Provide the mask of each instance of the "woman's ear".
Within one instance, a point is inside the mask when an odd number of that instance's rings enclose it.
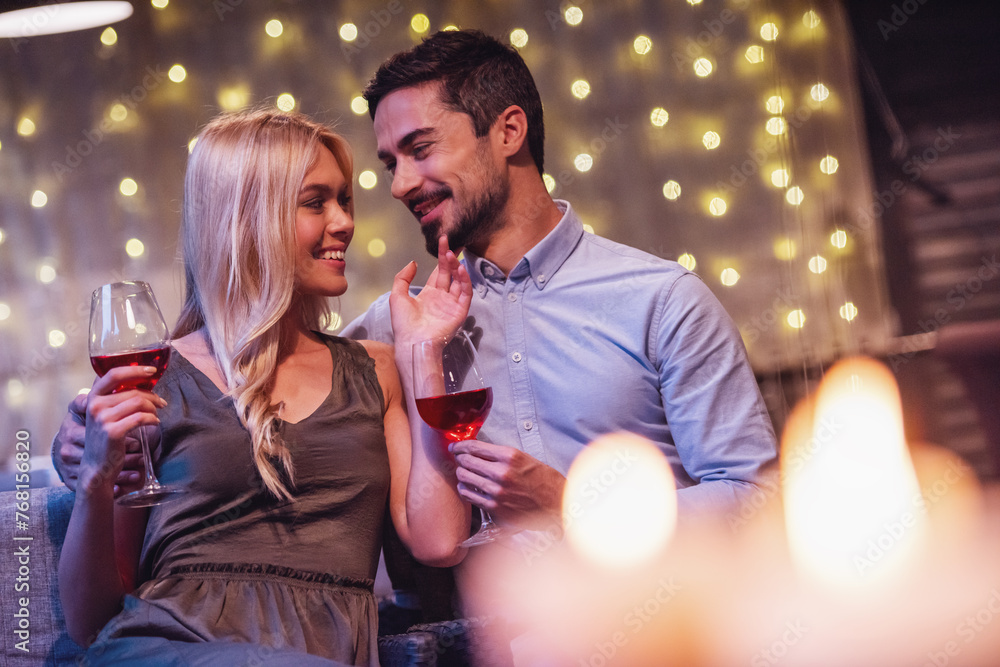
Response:
[[[527,117],[521,106],[511,105],[501,112],[494,124],[493,129],[498,148],[504,157],[510,157],[518,153],[526,143],[527,135]]]

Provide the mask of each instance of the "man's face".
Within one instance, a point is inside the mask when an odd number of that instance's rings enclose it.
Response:
[[[509,194],[509,186],[502,158],[497,156],[491,144],[491,136],[476,138],[471,118],[465,114],[450,110],[439,100],[439,83],[430,83],[396,90],[384,97],[377,107],[374,123],[379,158],[393,178],[391,192],[414,214],[421,226],[428,252],[436,256],[440,234],[445,233],[453,250],[466,247],[480,255],[494,232],[504,225],[503,213]]]

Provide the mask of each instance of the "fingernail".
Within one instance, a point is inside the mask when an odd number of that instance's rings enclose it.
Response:
[[[160,407],[166,407],[168,404],[166,400],[159,396],[156,396],[158,400],[158,403]]]
[[[157,368],[153,366],[147,366],[143,367],[143,372],[148,375],[151,375],[157,372]]]

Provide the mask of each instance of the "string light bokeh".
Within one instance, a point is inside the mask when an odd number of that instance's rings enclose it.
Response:
[[[184,165],[198,127],[221,111],[263,104],[302,111],[335,125],[355,149],[357,232],[348,258],[350,290],[340,300],[337,326],[353,318],[390,286],[393,273],[414,257],[426,272],[431,266],[413,218],[389,194],[390,181],[376,158],[370,118],[360,92],[382,59],[439,29],[474,26],[518,47],[537,80],[546,114],[546,183],[553,196],[570,200],[590,231],[679,262],[698,273],[735,318],[758,373],[769,373],[853,352],[879,350],[891,331],[877,231],[871,223],[871,183],[848,32],[838,4],[739,0],[545,3],[388,2],[194,3],[137,0],[133,17],[114,26],[61,35],[9,40],[0,45],[0,376],[0,433],[27,427],[45,448],[73,395],[93,381],[85,347],[90,290],[107,281],[133,277],[152,283],[169,322],[177,315],[183,290],[177,243]]]

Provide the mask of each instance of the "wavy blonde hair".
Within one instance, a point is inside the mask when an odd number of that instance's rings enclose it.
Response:
[[[322,145],[332,152],[349,186],[352,182],[352,154],[345,139],[303,115],[272,110],[259,110],[225,114],[213,120],[201,131],[188,160],[183,205],[182,238],[187,296],[174,332],[175,338],[204,329],[211,353],[223,375],[240,418],[250,434],[254,461],[266,488],[277,498],[292,500],[294,472],[289,452],[276,430],[277,408],[270,399],[282,337],[290,333],[283,318],[290,309],[297,306],[302,323],[309,329],[320,329],[331,313],[326,298],[318,295],[296,295],[295,222],[299,190]]]

